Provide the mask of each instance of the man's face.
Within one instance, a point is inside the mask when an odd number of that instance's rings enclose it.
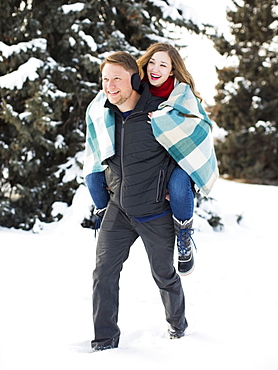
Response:
[[[133,93],[133,90],[131,84],[131,74],[120,65],[109,63],[107,63],[104,67],[102,71],[102,84],[104,92],[108,98],[109,102],[117,106],[120,110],[124,111],[124,107],[127,106],[130,98]]]

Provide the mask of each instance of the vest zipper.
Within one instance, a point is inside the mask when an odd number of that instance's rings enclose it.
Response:
[[[120,200],[119,198],[120,205],[123,209],[123,187],[124,171],[124,167],[123,163],[124,155],[123,151],[124,145],[124,125],[125,121],[124,120],[122,121],[121,134],[120,152],[120,159],[121,173],[121,177],[120,194]]]
[[[127,118],[123,119],[122,120],[121,134],[120,151],[120,158],[121,176],[120,194],[120,198],[119,200],[121,208],[123,208],[124,210],[123,203],[123,189],[124,171],[124,132],[124,128],[125,124],[130,117],[139,113],[142,113],[142,111],[137,111],[139,112],[134,112],[130,114]]]

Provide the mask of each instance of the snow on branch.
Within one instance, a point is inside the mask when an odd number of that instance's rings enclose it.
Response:
[[[170,0],[166,2],[167,1],[157,0],[151,0],[154,6],[160,7],[164,17],[166,18],[168,17],[175,21],[176,20],[181,20],[183,19],[190,20],[194,23],[197,24],[199,23],[196,12],[193,8],[183,3],[185,2],[181,0]]]
[[[70,12],[79,12],[83,10],[85,6],[85,3],[77,2],[78,3],[67,5],[62,5],[61,8],[64,14],[68,14]]]
[[[37,39],[31,40],[27,42],[21,42],[17,44],[9,46],[4,43],[0,41],[0,53],[1,51],[3,57],[7,58],[11,56],[11,55],[15,53],[16,54],[20,53],[22,51],[27,52],[28,48],[30,50],[39,49],[46,50],[47,44],[47,40],[43,38],[39,38]]]
[[[28,79],[32,81],[39,77],[36,71],[38,69],[43,66],[44,62],[42,60],[32,57],[27,61],[27,62],[23,64],[15,71],[0,77],[0,88],[15,89],[21,89],[26,80]]]

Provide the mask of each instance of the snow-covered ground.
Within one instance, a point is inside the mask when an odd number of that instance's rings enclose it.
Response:
[[[264,186],[237,183],[219,179],[211,193],[215,200],[213,207],[221,215],[224,228],[220,231],[213,231],[203,219],[196,217],[194,238],[199,252],[195,253],[196,267],[192,274],[182,279],[186,300],[186,314],[189,324],[188,334],[180,340],[169,340],[167,334],[167,326],[158,290],[151,277],[143,245],[139,239],[134,245],[122,273],[121,282],[119,323],[122,333],[119,348],[96,353],[90,352],[90,341],[93,337],[91,306],[92,271],[94,267],[96,242],[93,230],[81,228],[80,222],[88,211],[90,199],[87,189],[81,185],[72,205],[59,223],[44,225],[42,230],[37,233],[0,228],[0,370],[58,370],[130,368],[134,369],[151,368],[164,370],[174,368],[228,370],[277,370],[278,366],[278,293],[277,286],[278,276],[277,259],[278,255],[277,224],[278,187]],[[242,219],[238,225],[237,218],[241,215]]]

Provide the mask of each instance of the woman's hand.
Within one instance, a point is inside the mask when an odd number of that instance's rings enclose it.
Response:
[[[148,115],[149,121],[146,122],[151,123],[151,119],[152,119],[153,112],[149,112]]]

